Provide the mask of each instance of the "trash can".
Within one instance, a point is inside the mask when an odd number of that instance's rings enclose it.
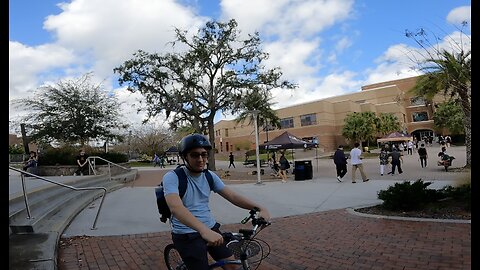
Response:
[[[294,173],[296,181],[312,179],[313,177],[312,163],[311,160],[303,160],[299,161],[295,161]]]

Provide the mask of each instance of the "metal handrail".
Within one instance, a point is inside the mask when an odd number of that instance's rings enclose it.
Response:
[[[97,158],[106,162],[107,162],[108,166],[109,175],[109,179],[112,180],[111,170],[111,166],[112,164],[118,167],[128,171],[131,171],[132,169],[117,164],[107,160],[101,157],[97,156],[89,156],[87,159],[87,160],[89,164],[89,170],[91,168],[95,176],[96,174],[96,166],[95,159],[97,159]],[[91,159],[93,159],[93,162],[90,162]]]
[[[101,189],[103,190],[103,194],[93,225],[91,229],[94,230],[96,229],[96,225],[100,211],[104,201],[107,190],[105,187],[91,187],[79,188],[71,186],[51,180],[16,168],[9,166],[9,169],[16,171],[21,173],[22,185],[23,194],[27,212],[28,218],[28,219],[32,219],[28,202],[28,199],[25,187],[25,178],[24,180],[25,175],[28,175],[44,181],[64,187],[77,191],[88,190],[96,190]]]

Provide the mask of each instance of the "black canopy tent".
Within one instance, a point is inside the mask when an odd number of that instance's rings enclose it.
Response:
[[[281,150],[292,149],[292,156],[294,160],[293,152],[293,149],[304,149],[308,148],[315,147],[315,144],[311,142],[305,141],[288,132],[289,131],[286,131],[280,135],[272,140],[263,144],[259,145],[260,150],[261,149],[272,150]]]

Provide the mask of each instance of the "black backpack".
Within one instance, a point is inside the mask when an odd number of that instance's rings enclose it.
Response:
[[[163,182],[155,188],[155,192],[157,201],[157,205],[160,216],[160,220],[164,223],[171,217],[171,212],[166,202],[164,195],[163,186]],[[181,199],[182,199],[186,191],[188,182],[187,177],[183,168],[180,166],[174,170],[178,178],[179,187],[179,195]],[[213,179],[211,174],[208,170],[204,170],[204,172],[209,184],[210,190],[213,190]]]

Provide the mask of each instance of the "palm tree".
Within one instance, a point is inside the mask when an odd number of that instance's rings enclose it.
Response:
[[[353,142],[357,141],[360,143],[360,147],[362,147],[362,141],[369,140],[373,139],[377,131],[376,126],[377,119],[374,112],[361,112],[359,113],[355,112],[347,115],[344,121],[344,125],[342,129],[342,136]]]
[[[273,127],[280,128],[280,120],[275,111],[271,107],[274,103],[271,102],[271,98],[266,92],[259,90],[261,91],[250,91],[244,97],[241,103],[241,109],[239,109],[240,113],[236,119],[236,123],[245,122],[250,126],[254,121],[254,115],[251,111],[258,110],[258,117],[257,122],[258,126],[268,126]]]
[[[401,129],[401,125],[397,117],[392,113],[380,113],[380,114],[377,118],[376,125],[377,131],[379,136],[384,136],[392,132],[397,131]]]
[[[471,167],[471,51],[466,52],[462,50],[457,53],[451,53],[443,49],[437,58],[430,58],[424,61],[430,65],[421,68],[428,73],[419,78],[415,86],[412,90],[416,95],[423,96],[428,99],[432,99],[436,94],[441,93],[451,101],[455,102],[461,106],[464,116],[463,121],[465,132],[466,158],[466,167]]]
[[[413,52],[410,58],[419,68],[420,71],[425,74],[418,79],[415,87],[411,90],[413,94],[423,97],[428,100],[432,100],[434,96],[441,93],[451,101],[460,105],[464,116],[463,121],[465,132],[466,158],[466,167],[471,167],[471,48],[471,36],[464,32],[468,24],[466,20],[461,23],[461,28],[457,27],[459,31],[452,35],[448,35],[444,38],[445,44],[449,44],[451,52],[447,51],[444,47],[437,42],[441,39],[433,33],[433,37],[437,44],[433,44],[429,38],[426,31],[422,28],[415,32],[406,30],[405,36],[413,40],[422,50]],[[420,60],[416,56],[420,55]]]

